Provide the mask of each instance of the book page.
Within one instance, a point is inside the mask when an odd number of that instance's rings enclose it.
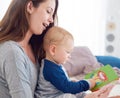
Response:
[[[116,84],[112,89],[109,94],[108,98],[110,97],[119,96],[120,96],[120,84]]]

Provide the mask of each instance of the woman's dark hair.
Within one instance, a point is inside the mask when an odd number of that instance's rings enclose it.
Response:
[[[57,21],[57,14],[58,4],[58,0],[55,0],[56,5],[55,10],[53,16],[54,22],[49,25],[46,29],[47,30],[43,31],[44,32],[40,35],[33,35],[31,38],[30,42],[32,46],[34,53],[36,57],[39,61],[40,64],[41,62],[41,60],[45,57],[45,53],[43,47],[43,38],[45,34],[50,27],[54,26]]]
[[[19,41],[23,40],[25,36],[27,31],[28,31],[29,25],[28,18],[28,14],[26,10],[26,4],[27,6],[28,2],[32,1],[33,2],[33,6],[37,8],[41,3],[47,1],[45,0],[12,0],[10,5],[8,9],[1,22],[0,23],[0,43],[6,41],[11,40],[15,41]],[[33,50],[35,57],[36,58],[40,58],[45,57],[42,55],[44,55],[42,51],[43,51],[42,48],[42,41],[43,37],[46,32],[50,27],[54,26],[54,24],[57,18],[57,12],[58,4],[58,0],[55,0],[56,6],[55,5],[55,10],[53,16],[54,22],[50,24],[48,28],[42,33],[44,34],[38,35],[33,35],[30,40],[30,43],[33,49]]]

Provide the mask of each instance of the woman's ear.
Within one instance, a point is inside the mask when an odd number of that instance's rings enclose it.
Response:
[[[32,13],[34,9],[33,2],[31,1],[30,0],[27,4],[26,8],[28,13],[31,14]]]
[[[49,50],[51,55],[54,56],[55,54],[56,49],[56,45],[50,45],[50,49]]]

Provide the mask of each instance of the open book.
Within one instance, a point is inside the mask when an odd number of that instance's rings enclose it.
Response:
[[[95,91],[98,90],[103,86],[110,83],[111,82],[112,82],[118,79],[119,78],[117,74],[114,70],[110,65],[106,65],[102,67],[86,75],[85,78],[86,79],[94,78],[96,81],[96,86],[95,87],[91,89],[91,91]]]

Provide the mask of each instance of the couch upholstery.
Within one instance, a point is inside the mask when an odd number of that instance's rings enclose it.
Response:
[[[110,56],[94,56],[88,47],[82,47],[78,46],[77,48],[76,46],[71,54],[71,57],[70,58],[64,65],[65,68],[68,73],[68,74],[70,77],[74,77],[78,79],[83,79],[85,75],[85,74],[89,73],[94,70],[98,68],[99,68],[104,65],[109,64],[112,66],[116,66],[119,67],[120,65],[119,66],[120,62],[120,59],[116,57]],[[120,70],[117,68],[114,69],[120,74]]]
[[[111,66],[120,68],[120,58],[113,56],[95,56],[98,62],[102,63],[103,65],[110,64]]]

